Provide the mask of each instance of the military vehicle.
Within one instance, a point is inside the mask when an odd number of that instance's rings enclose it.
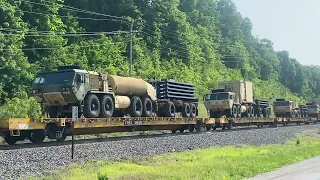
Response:
[[[193,85],[186,83],[177,82],[177,81],[169,79],[163,79],[159,80],[149,80],[148,83],[152,84],[156,89],[157,102],[160,107],[164,107],[165,111],[159,111],[160,116],[169,117],[174,117],[177,112],[181,113],[182,117],[194,117],[198,116],[198,100],[195,96],[195,89]]]
[[[212,90],[212,93],[204,96],[204,103],[207,110],[209,110],[210,117],[218,118],[223,116],[232,117],[270,117],[270,107],[268,101],[260,100],[255,99],[253,95],[253,87],[252,82],[248,81],[243,81],[228,81],[220,83],[217,89]]]
[[[157,91],[154,86],[144,80],[131,77],[126,77],[110,75],[107,75],[92,71],[88,71],[79,66],[63,66],[58,68],[58,71],[38,74],[32,86],[35,99],[45,107],[49,116],[54,118],[59,117],[72,117],[72,106],[79,106],[79,117],[82,115],[87,118],[98,118],[132,116],[130,117],[148,117],[157,116],[160,114],[166,117],[171,117],[175,116],[172,110],[175,104],[168,99],[157,102]],[[189,105],[193,107],[190,103]]]
[[[306,103],[307,109],[308,107],[308,112],[310,117],[320,117],[320,107],[319,105],[320,103],[316,101],[312,101],[308,103]]]
[[[306,116],[306,109],[301,106],[299,107],[298,103],[296,103],[290,100],[287,100],[283,98],[278,98],[274,103],[273,107],[273,111],[274,111],[276,117],[299,117]],[[302,109],[303,111],[305,113],[302,113]]]

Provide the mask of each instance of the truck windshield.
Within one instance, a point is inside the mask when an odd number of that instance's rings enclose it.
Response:
[[[56,73],[43,74],[39,75],[35,80],[34,83],[37,84],[42,84],[46,85],[53,84],[72,84],[73,80],[74,80],[75,72],[54,72]]]
[[[273,103],[275,104],[273,105],[278,106],[289,106],[289,101],[277,101]]]
[[[206,100],[225,100],[229,99],[229,94],[227,93],[213,93],[215,94],[210,94],[206,96]]]

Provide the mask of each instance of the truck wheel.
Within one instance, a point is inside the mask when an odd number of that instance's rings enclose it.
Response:
[[[254,109],[253,106],[249,106],[250,108],[250,115],[251,117],[255,117]]]
[[[264,115],[264,111],[267,109],[258,108],[258,112],[257,113],[258,117],[267,117],[265,116]]]
[[[238,106],[237,109],[237,117],[240,118],[242,117],[241,108],[241,106]]]
[[[299,109],[297,112],[297,117],[301,118],[301,111]]]
[[[195,104],[191,103],[190,106],[190,116],[191,118],[195,118],[197,115],[197,108]]]
[[[95,118],[99,117],[100,111],[100,102],[98,97],[94,94],[90,94],[85,98],[84,103],[84,116],[88,118]]]
[[[133,117],[141,117],[143,109],[143,105],[141,99],[139,97],[135,96],[131,98],[131,103],[129,109],[130,115]]]
[[[267,110],[266,108],[266,117],[269,118],[271,114],[270,111],[269,107]]]
[[[173,102],[168,102],[170,103],[166,103],[163,107],[164,113],[166,117],[175,117],[175,115],[176,111],[175,106]]]
[[[190,113],[191,109],[190,105],[188,103],[184,103],[183,105],[182,112],[182,117],[190,117]]]
[[[251,117],[250,110],[250,106],[246,106],[245,118],[246,117]]]
[[[237,117],[238,111],[237,113],[238,110],[236,105],[233,105],[231,112],[231,116],[235,118]]]
[[[102,98],[100,106],[101,108],[100,112],[100,116],[101,118],[105,118],[112,117],[112,116],[114,112],[114,103],[112,97],[109,95],[104,95]]]
[[[145,117],[150,117],[152,116],[153,108],[151,99],[149,97],[145,97],[147,98],[144,98],[143,103],[143,107],[142,116]]]

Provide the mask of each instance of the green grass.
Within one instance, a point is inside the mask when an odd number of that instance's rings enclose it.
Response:
[[[125,179],[129,180],[142,179],[228,179],[241,179],[245,177],[252,177],[263,172],[267,172],[279,167],[313,157],[320,154],[320,138],[300,136],[284,144],[280,145],[252,146],[222,147],[215,147],[190,151],[155,156],[151,158],[143,158],[132,161],[124,161],[120,162],[112,161],[107,162],[105,161],[90,162],[80,165],[72,165],[68,168],[61,171],[57,171],[47,176],[40,179],[72,179],[76,180],[98,179],[113,179]]]

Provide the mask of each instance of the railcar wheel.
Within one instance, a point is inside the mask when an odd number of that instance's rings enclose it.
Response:
[[[212,126],[211,124],[210,126],[206,126],[206,130],[209,131],[211,130]]]
[[[193,125],[189,125],[188,128],[189,132],[194,132],[194,126]]]
[[[43,130],[35,130],[31,132],[30,135],[30,139],[29,139],[31,142],[36,144],[37,143],[42,143],[44,140],[45,139],[44,132]]]
[[[176,111],[176,110],[175,106],[173,102],[168,102],[170,103],[166,103],[163,107],[164,113],[166,117],[175,117]]]
[[[182,117],[190,117],[191,113],[191,108],[190,104],[186,103],[183,104],[182,113]]]
[[[195,118],[197,114],[197,108],[195,104],[191,103],[190,106],[190,116],[191,118]]]
[[[16,144],[16,143],[18,140],[18,138],[13,136],[9,136],[11,135],[8,133],[6,133],[4,137],[5,142],[10,145],[12,145]]]
[[[102,98],[100,106],[101,108],[100,113],[100,117],[104,118],[111,117],[112,117],[112,116],[114,112],[114,103],[112,97],[109,95],[104,95]]]
[[[84,103],[84,116],[88,118],[95,118],[99,117],[100,111],[100,102],[98,97],[94,94],[90,94],[85,98]]]
[[[129,107],[129,113],[131,116],[132,117],[141,117],[143,109],[143,105],[141,99],[139,97],[135,96],[134,95],[131,99],[131,103]]]
[[[147,98],[144,98],[143,103],[143,107],[142,116],[145,117],[150,117],[152,116],[153,108],[152,102],[150,98],[149,97],[145,97]]]

